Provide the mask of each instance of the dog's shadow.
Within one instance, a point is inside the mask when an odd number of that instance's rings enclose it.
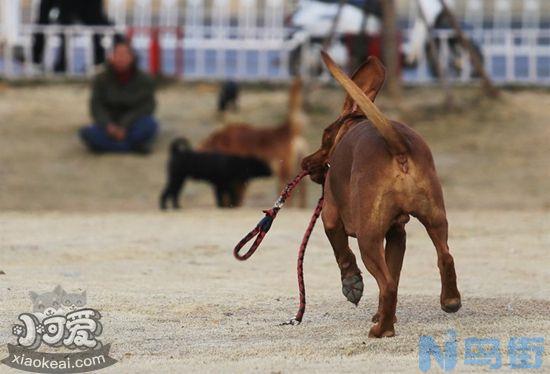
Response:
[[[447,324],[451,321],[466,325],[476,326],[482,321],[485,325],[495,323],[504,320],[516,321],[522,324],[549,321],[548,312],[550,308],[550,300],[524,299],[517,296],[483,297],[462,297],[462,308],[456,313],[445,313],[440,307],[438,294],[433,296],[417,295],[399,295],[396,314],[397,320],[397,326],[416,325],[440,326]],[[370,320],[371,316],[376,312],[377,306],[373,299],[369,298],[361,301],[357,309],[349,304],[353,310],[339,308],[330,312],[321,310],[316,311],[311,307],[311,312],[319,315],[310,317],[313,319],[322,318],[328,318],[335,321],[342,321],[346,323],[363,323]]]
[[[516,296],[505,296],[488,298],[480,297],[463,297],[462,302],[462,307],[456,314],[448,314],[443,312],[439,307],[439,300],[437,296],[432,298],[425,296],[401,296],[398,302],[398,318],[401,323],[422,323],[428,321],[436,323],[443,323],[449,320],[449,316],[457,315],[464,323],[468,323],[467,320],[475,320],[480,318],[497,320],[507,318],[520,318],[524,320],[536,320],[548,318],[548,312],[550,309],[550,301],[546,300],[526,299],[522,299]]]
[[[351,307],[354,311],[339,309],[331,312],[318,311],[311,318],[310,324],[315,321],[320,322],[319,326],[312,327],[313,334],[321,334],[327,330],[332,330],[331,325],[337,325],[338,331],[346,331],[349,340],[341,345],[339,352],[347,356],[374,354],[398,356],[409,355],[417,350],[419,337],[423,335],[434,337],[440,346],[450,339],[449,331],[454,331],[459,354],[463,354],[464,340],[470,338],[494,338],[500,341],[502,346],[506,346],[511,336],[522,337],[543,336],[547,329],[550,300],[522,299],[516,296],[484,297],[463,297],[462,308],[456,313],[448,314],[440,309],[438,296],[408,295],[399,295],[397,310],[396,337],[386,339],[367,339],[367,333],[372,325],[371,316],[377,311],[374,303],[366,305],[360,303],[358,308]]]

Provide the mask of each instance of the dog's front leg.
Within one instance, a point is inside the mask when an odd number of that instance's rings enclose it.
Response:
[[[242,206],[247,186],[247,182],[242,180],[236,180],[231,182],[229,190],[230,202],[230,207],[238,207]]]
[[[357,265],[356,258],[349,247],[348,236],[345,231],[344,227],[336,207],[329,194],[326,195],[322,213],[322,218],[326,234],[332,246],[336,260],[341,272],[342,291],[347,300],[357,305],[361,298],[363,293],[363,283],[361,273]]]

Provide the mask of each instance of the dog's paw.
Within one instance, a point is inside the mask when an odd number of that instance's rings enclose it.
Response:
[[[395,336],[395,331],[393,327],[383,329],[379,322],[377,324],[371,327],[368,337],[371,338],[378,338],[391,337]]]
[[[444,300],[441,303],[441,309],[447,313],[454,313],[458,311],[461,307],[461,299],[459,298],[452,298]]]
[[[361,275],[357,274],[342,280],[342,291],[347,300],[356,305],[358,304],[362,296],[364,287]]]

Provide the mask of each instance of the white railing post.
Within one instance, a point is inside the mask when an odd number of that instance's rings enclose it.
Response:
[[[466,24],[471,25],[472,29],[474,30],[474,34],[478,32],[479,30],[483,29],[484,21],[484,13],[483,2],[480,0],[467,0],[465,12],[465,20]]]
[[[272,39],[282,39],[284,35],[284,4],[282,0],[266,0],[264,12],[264,27],[267,38]]]
[[[127,19],[126,0],[109,0],[108,9],[108,15],[111,20],[117,26],[125,27],[127,24]]]
[[[187,3],[185,19],[185,39],[188,39],[192,42],[191,45],[198,45],[197,41],[203,40],[206,36],[204,24],[205,24],[204,9],[204,0],[187,0]],[[205,51],[201,48],[197,48],[193,51],[195,52],[195,68],[193,74],[195,77],[204,75],[205,69]]]
[[[74,40],[75,36],[73,32],[72,32],[70,28],[65,28],[63,33],[65,41],[64,46],[64,51],[66,67],[66,72],[69,76],[73,74],[74,62],[73,56],[74,44]]]
[[[496,0],[494,6],[493,29],[509,29],[511,26],[511,16],[512,12],[511,5],[511,0]]]
[[[30,6],[30,14],[29,19],[30,23],[37,23],[39,16],[39,11],[41,0],[32,0]]]
[[[257,0],[240,0],[239,6],[238,29],[240,38],[245,39],[254,39],[257,35]]]
[[[540,0],[523,0],[522,24],[522,29],[538,29],[540,26]]]
[[[181,57],[180,55],[180,45],[178,25],[179,23],[179,10],[177,0],[162,0],[160,10],[160,19],[159,24],[160,28],[159,41],[161,52],[164,57],[164,52],[169,51],[173,54],[173,61],[174,71],[169,73],[175,74],[180,73],[178,65]],[[163,57],[161,61],[166,60]],[[161,67],[161,71],[165,69]]]
[[[132,40],[133,47],[139,52],[141,58],[148,59],[141,62],[141,68],[148,68],[149,51],[151,27],[151,0],[135,0],[133,4],[133,21],[132,25],[133,29]]]
[[[84,32],[85,44],[85,72],[87,76],[92,76],[94,69],[93,70],[94,63],[94,45],[93,41],[94,35],[89,29]],[[103,35],[104,40],[106,35]]]
[[[204,0],[188,0],[187,5],[185,19],[185,35],[190,38],[201,39],[205,37],[204,28],[205,19],[204,18]]]
[[[21,17],[20,0],[0,0],[0,42],[3,46],[4,68],[6,76],[10,77],[15,74],[15,63],[13,54],[14,48],[18,41],[20,33]]]
[[[258,37],[257,12],[257,0],[240,0],[239,7],[238,28],[239,36],[243,43],[243,47],[237,51],[237,77],[241,78],[246,76],[246,62],[248,50],[247,45],[248,47],[250,41],[255,39]]]
[[[220,77],[225,77],[225,70],[224,72],[227,49],[223,43],[223,40],[227,40],[229,37],[230,12],[229,11],[229,0],[214,0],[212,7],[212,36],[219,44],[219,48],[216,48],[215,57],[215,63],[217,75]]]
[[[0,0],[0,22],[1,26],[0,39],[8,44],[13,46],[18,40],[20,34],[21,16],[21,9],[19,0]]]
[[[510,82],[514,81],[515,75],[515,64],[514,41],[514,36],[512,32],[508,32],[506,35],[506,47],[505,45],[506,57],[505,59],[506,63],[506,81]]]

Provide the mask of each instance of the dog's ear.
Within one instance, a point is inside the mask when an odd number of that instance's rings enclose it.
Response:
[[[356,70],[352,77],[353,82],[367,95],[372,102],[374,102],[377,95],[384,83],[385,79],[386,69],[379,59],[373,56],[369,56],[365,62]],[[349,114],[355,112],[360,112],[352,98],[347,94],[342,111],[342,115]]]

